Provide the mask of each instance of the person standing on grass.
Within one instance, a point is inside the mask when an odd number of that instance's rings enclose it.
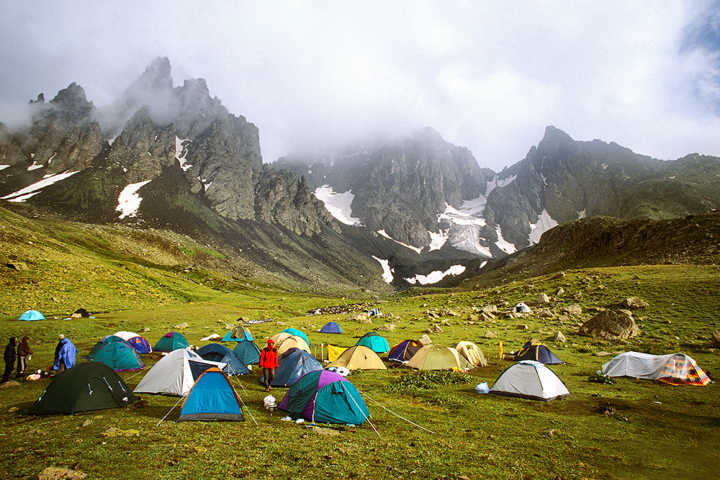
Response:
[[[4,352],[5,369],[4,374],[2,378],[2,384],[8,381],[13,370],[15,361],[16,353],[16,345],[17,341],[16,337],[10,337],[7,345]]]
[[[24,336],[18,348],[17,355],[17,376],[19,377],[23,375],[27,366],[27,362],[32,354],[33,352],[29,346],[29,336]]]
[[[271,388],[271,383],[274,378],[274,370],[279,366],[277,352],[274,346],[274,342],[272,339],[268,339],[266,347],[261,352],[259,365],[262,369],[264,383],[266,387],[265,391],[268,392]]]

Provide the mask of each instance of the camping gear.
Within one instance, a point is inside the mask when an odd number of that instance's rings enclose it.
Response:
[[[136,400],[134,396],[122,379],[109,367],[103,363],[97,362],[85,362],[78,365],[57,375],[28,411],[32,414],[53,414],[58,413],[73,414],[85,411],[124,407]]]
[[[281,332],[270,338],[275,342],[275,347],[277,351],[278,355],[280,355],[292,348],[298,348],[310,353],[309,347],[306,341],[301,337],[293,335],[287,332]]]
[[[507,369],[498,377],[490,391],[491,393],[547,401],[568,396],[569,392],[563,382],[546,366],[540,362],[529,360],[523,360],[513,365]]]
[[[513,311],[516,313],[530,313],[531,311],[530,307],[521,301],[520,303],[518,303],[514,306]]]
[[[341,356],[343,352],[347,350],[347,347],[339,347],[332,345],[326,345],[327,352],[328,356],[327,360],[330,362],[334,362],[336,360]]]
[[[173,351],[162,358],[153,366],[134,389],[134,393],[162,394],[184,396],[191,388],[199,376],[207,369],[213,367],[221,369],[225,367],[225,364],[205,360],[188,348]]]
[[[467,341],[462,341],[457,344],[455,348],[462,357],[466,359],[470,365],[475,366],[487,366],[487,361],[484,355],[480,349],[475,343]]]
[[[249,330],[240,325],[237,325],[231,329],[225,334],[221,340],[223,342],[227,342],[232,341],[236,342],[247,341],[253,341],[254,339],[251,334]]]
[[[392,347],[388,355],[388,359],[392,361],[405,362],[412,358],[415,353],[422,348],[423,345],[418,341],[407,339]]]
[[[602,366],[602,373],[612,377],[624,376],[642,379],[650,379],[657,380],[674,385],[690,385],[703,386],[708,384],[712,381],[690,356],[680,353],[661,355],[654,355],[631,351],[618,355]]]
[[[305,333],[295,328],[287,328],[282,331],[283,332],[288,333],[292,335],[300,337],[304,339],[308,346],[310,345],[310,341]]]
[[[159,340],[153,348],[155,351],[164,352],[170,352],[175,350],[187,348],[190,345],[183,335],[177,332],[168,332]]]
[[[280,404],[279,408],[288,412],[289,416],[294,419],[304,419],[315,423],[348,424],[361,425],[370,415],[365,403],[354,385],[341,375],[327,370],[319,370],[308,373],[299,379],[292,385]]]
[[[237,344],[233,350],[233,352],[240,362],[245,365],[249,365],[258,364],[260,359],[260,350],[257,346],[253,341],[242,341],[237,343]]]
[[[564,363],[548,349],[543,343],[529,341],[515,354],[515,360],[519,361],[522,360],[532,360],[540,362],[544,364],[550,364],[552,365]]]
[[[44,315],[40,312],[35,310],[27,310],[19,316],[18,320],[27,321],[45,320],[45,319]]]
[[[456,349],[437,345],[432,344],[424,346],[416,352],[414,356],[407,362],[407,366],[421,370],[451,370],[455,369],[464,370],[471,366],[465,358],[460,355]]]
[[[85,309],[83,308],[79,308],[72,314],[74,315],[78,315],[85,318],[90,317],[90,313]]]
[[[367,312],[368,316],[372,317],[373,316],[382,316],[382,312],[380,310],[376,308],[373,308]]]
[[[203,372],[194,383],[183,402],[178,422],[185,421],[244,421],[240,400],[235,390],[226,375],[218,368],[212,367]]]
[[[478,384],[475,388],[475,392],[479,394],[486,394],[490,393],[489,387],[487,383],[485,382]]]
[[[248,369],[236,356],[233,351],[222,345],[217,343],[212,343],[199,348],[196,353],[206,360],[223,363],[227,364],[222,370],[225,374],[230,376],[235,375],[245,375],[251,373]]]
[[[272,395],[267,395],[263,400],[264,408],[272,412],[273,411],[277,408],[277,403],[276,398]]]
[[[390,349],[389,345],[386,339],[378,334],[377,332],[368,332],[355,344],[365,346],[372,349],[375,353],[384,353],[389,351]]]
[[[126,341],[129,344],[140,354],[147,354],[152,352],[152,348],[148,340],[134,332],[123,331],[119,331],[114,334],[114,336],[119,337]]]
[[[339,324],[333,321],[326,323],[319,331],[320,333],[341,334],[343,333],[341,328]]]
[[[124,371],[139,370],[145,367],[143,363],[135,349],[127,343],[123,341],[111,342],[103,343],[97,351],[89,357],[89,360],[103,363],[116,371]]]
[[[329,365],[331,367],[344,367],[350,370],[371,370],[386,369],[386,367],[378,355],[374,351],[367,347],[362,345],[356,345],[345,350],[340,357]]]
[[[274,387],[286,387],[291,385],[299,378],[311,371],[322,370],[322,364],[310,354],[300,349],[290,349],[279,358],[279,367],[275,369],[274,377],[270,385]],[[261,384],[263,382],[261,377]]]

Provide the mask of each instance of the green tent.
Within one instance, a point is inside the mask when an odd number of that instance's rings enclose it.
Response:
[[[142,369],[144,365],[137,352],[132,346],[125,342],[111,342],[103,345],[98,349],[96,353],[89,358],[92,361],[102,362],[111,368],[116,371],[121,371],[138,370]]]
[[[186,348],[190,345],[183,335],[177,332],[169,332],[162,337],[156,344],[153,348],[154,351],[164,352],[168,352],[180,349]]]
[[[78,364],[74,367],[62,373],[58,374],[29,410],[29,414],[53,414],[57,413],[74,414],[79,412],[124,407],[137,399],[120,377],[108,366],[99,362],[87,362]]]
[[[102,338],[101,340],[94,345],[87,357],[89,360],[93,360],[98,351],[104,346],[111,343],[124,343],[130,345],[120,337],[114,335],[110,335]]]
[[[260,350],[257,346],[253,341],[242,341],[238,342],[233,351],[236,357],[245,365],[258,364],[260,359]]]
[[[384,353],[389,351],[390,347],[386,339],[375,332],[368,332],[355,344],[365,346],[371,349],[377,353]]]

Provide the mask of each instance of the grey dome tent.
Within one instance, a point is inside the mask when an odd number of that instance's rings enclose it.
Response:
[[[506,369],[498,378],[489,393],[547,401],[568,396],[569,392],[564,384],[550,369],[540,362],[528,360],[523,360]]]

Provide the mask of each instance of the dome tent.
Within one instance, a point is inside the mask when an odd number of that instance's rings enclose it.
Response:
[[[339,324],[333,321],[327,323],[320,329],[319,333],[341,334],[343,333],[341,328]]]
[[[407,366],[421,370],[440,370],[465,369],[470,366],[467,360],[460,355],[454,348],[431,344],[422,347],[407,363]]]
[[[231,329],[225,334],[221,340],[221,342],[228,342],[232,341],[236,342],[247,341],[252,341],[254,340],[249,330],[241,325],[237,325]]]
[[[190,345],[183,335],[177,332],[168,332],[157,342],[153,349],[160,352],[170,352],[178,349],[182,349],[186,348]]]
[[[308,373],[299,379],[292,385],[280,404],[279,408],[288,412],[289,416],[295,419],[302,418],[314,422],[336,424],[348,424],[361,425],[370,415],[368,409],[354,385],[341,375],[327,370],[319,370]]]
[[[120,337],[133,347],[139,354],[145,354],[152,353],[152,348],[148,340],[138,334],[133,332],[123,331],[119,331],[114,334],[114,336]]]
[[[389,351],[390,349],[389,345],[386,339],[378,334],[377,332],[367,332],[363,337],[359,339],[356,345],[360,345],[365,346],[372,349],[375,353],[384,353]]]
[[[226,367],[222,369],[225,374],[230,375],[245,375],[250,373],[246,366],[237,358],[233,351],[222,345],[217,343],[212,343],[199,348],[196,353],[206,360],[223,363],[225,363]]]
[[[307,352],[310,353],[309,347],[306,341],[301,337],[293,335],[287,332],[282,332],[270,337],[275,343],[275,347],[279,356],[292,348],[298,348]]]
[[[109,335],[104,337],[99,341],[95,344],[89,353],[86,358],[93,360],[92,359],[103,346],[113,343],[121,343],[125,344],[129,346],[129,343],[125,342],[122,338],[114,335]]]
[[[237,344],[233,350],[233,352],[240,362],[246,365],[258,364],[260,359],[260,350],[257,346],[253,341],[242,341],[237,343]]]
[[[415,353],[424,346],[418,341],[407,339],[394,346],[389,352],[388,357],[389,360],[400,362],[404,362],[410,360]]]
[[[40,312],[36,310],[27,310],[19,316],[18,320],[24,321],[28,321],[45,320],[45,316]]]
[[[297,349],[290,349],[279,358],[279,366],[275,371],[274,377],[271,386],[278,387],[286,387],[295,383],[295,381],[307,373],[317,370],[322,370],[323,368],[320,362],[307,352]]]
[[[487,361],[483,353],[480,349],[475,343],[467,341],[462,341],[457,344],[455,348],[458,352],[461,355],[473,366],[487,366]]]
[[[531,311],[530,307],[521,301],[520,303],[518,303],[514,306],[513,311],[515,313],[530,313]]]
[[[178,422],[185,421],[244,421],[242,410],[239,398],[226,375],[219,369],[212,367],[203,372],[194,383],[183,402]]]
[[[551,365],[559,364],[563,363],[558,357],[551,352],[547,346],[539,342],[528,341],[515,355],[515,360],[519,361],[522,360],[532,360]]]
[[[613,377],[624,376],[642,379],[651,379],[674,385],[689,385],[706,386],[712,381],[690,356],[680,353],[661,355],[654,355],[631,351],[618,355],[602,366],[602,373]]]
[[[78,365],[57,375],[32,406],[29,411],[30,414],[54,414],[58,413],[73,414],[85,411],[124,407],[136,400],[136,398],[123,381],[111,368],[101,362],[85,362]]]
[[[111,368],[116,371],[124,371],[139,370],[145,367],[136,350],[127,343],[122,340],[117,342],[111,342],[103,343],[97,351],[89,356],[90,361],[102,362]]]
[[[280,333],[288,333],[295,336],[301,337],[306,342],[309,347],[310,343],[310,342],[306,334],[300,330],[299,330],[295,328],[286,328]]]
[[[550,369],[540,362],[529,360],[523,360],[513,365],[507,369],[498,377],[490,391],[490,393],[547,401],[568,396],[569,392],[563,382]]]
[[[378,355],[368,347],[361,345],[356,345],[345,350],[336,360],[329,364],[329,367],[344,367],[350,370],[375,370],[386,369],[386,367]]]
[[[161,394],[183,396],[191,389],[197,378],[207,369],[213,367],[221,369],[225,367],[225,364],[205,360],[190,349],[177,349],[163,357],[152,367],[133,391],[138,393]]]

